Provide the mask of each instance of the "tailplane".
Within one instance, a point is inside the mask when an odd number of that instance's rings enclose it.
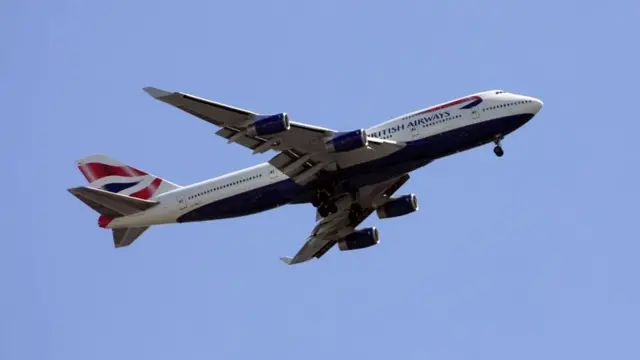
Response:
[[[100,189],[84,186],[68,189],[68,191],[94,210],[100,214],[98,221],[99,226],[105,228],[116,218],[134,214],[148,209],[158,204],[157,202],[135,198],[127,195],[116,194]],[[130,245],[150,227],[135,227],[133,228],[122,228],[112,229],[114,245],[116,248]]]
[[[104,155],[93,155],[77,161],[77,166],[89,183],[89,186],[82,186],[69,189],[67,190],[99,214],[98,223],[100,227],[107,228],[113,219],[134,214],[148,209],[159,204],[153,199],[163,193],[180,188],[180,186],[131,166],[125,165]],[[150,227],[133,227],[112,229],[114,245],[116,248],[130,245]]]
[[[146,226],[147,227],[139,227],[114,229],[112,229],[114,246],[117,248],[127,246],[131,244],[146,231],[150,227]]]

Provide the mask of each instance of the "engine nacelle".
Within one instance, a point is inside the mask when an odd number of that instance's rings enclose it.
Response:
[[[346,152],[358,149],[364,147],[368,145],[368,141],[366,133],[364,129],[340,133],[333,136],[330,140],[325,143],[327,150],[331,152]]]
[[[355,231],[346,236],[338,242],[338,246],[341,251],[345,251],[361,249],[376,245],[379,243],[379,233],[377,228],[373,227],[367,228],[361,230]]]
[[[264,136],[277,134],[286,131],[290,130],[290,124],[288,115],[285,113],[281,113],[256,120],[255,122],[246,129],[246,133],[250,136]]]
[[[395,198],[390,200],[377,208],[377,215],[379,219],[390,218],[407,215],[418,210],[418,203],[417,198],[415,194],[411,194]]]

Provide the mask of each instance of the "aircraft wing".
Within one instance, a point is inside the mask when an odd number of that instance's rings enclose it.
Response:
[[[315,175],[332,164],[342,167],[387,155],[402,148],[404,144],[391,141],[368,137],[369,146],[345,153],[330,153],[325,146],[326,140],[337,133],[337,131],[322,127],[291,121],[289,130],[275,135],[263,136],[251,136],[245,131],[261,114],[251,111],[216,102],[182,92],[170,92],[151,87],[145,87],[144,91],[156,99],[166,103],[204,120],[221,128],[215,133],[226,139],[230,143],[234,142],[252,150],[254,154],[274,150],[280,152],[268,162],[302,185],[312,180]]]
[[[383,203],[405,183],[409,180],[410,176],[407,174],[391,180],[368,186],[359,189],[358,202],[362,207],[364,211],[359,215],[354,223],[349,218],[350,207],[355,202],[347,196],[339,200],[336,204],[338,208],[337,212],[325,218],[320,219],[302,247],[294,257],[282,257],[281,260],[287,264],[291,265],[307,261],[316,258],[320,258],[334,246],[338,241],[351,232],[375,211],[375,208]]]

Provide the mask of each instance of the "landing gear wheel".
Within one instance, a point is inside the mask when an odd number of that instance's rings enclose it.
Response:
[[[357,214],[353,213],[349,213],[349,222],[352,226],[354,224],[358,221],[358,217]]]
[[[330,203],[326,205],[329,212],[331,214],[337,213],[338,210],[336,204],[334,203]]]
[[[329,212],[326,206],[324,205],[322,205],[318,207],[318,212],[321,217],[327,217],[329,214]]]
[[[337,207],[335,203],[329,203],[327,204],[323,204],[318,207],[318,212],[321,217],[325,217],[329,216],[329,215],[337,212]]]
[[[494,148],[494,152],[497,157],[502,157],[504,154],[504,152],[501,146],[501,141],[503,138],[503,136],[502,135],[498,135],[495,137],[494,144],[496,145]]]
[[[325,190],[321,190],[319,189],[312,197],[311,202],[314,207],[319,207],[324,203],[325,203],[330,199],[331,195]]]
[[[358,204],[353,204],[351,207],[349,214],[349,222],[354,225],[357,221],[363,210],[361,206]]]

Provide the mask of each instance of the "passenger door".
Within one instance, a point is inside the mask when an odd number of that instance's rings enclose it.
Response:
[[[472,108],[470,112],[471,114],[471,119],[473,120],[477,120],[479,118],[480,114],[480,109],[476,107],[477,108]]]
[[[178,201],[179,207],[181,210],[186,209],[187,205],[187,201],[186,203],[184,196],[180,195],[178,197]]]
[[[415,139],[419,137],[420,130],[419,129],[421,125],[416,124],[416,125],[411,128],[412,139]]]

